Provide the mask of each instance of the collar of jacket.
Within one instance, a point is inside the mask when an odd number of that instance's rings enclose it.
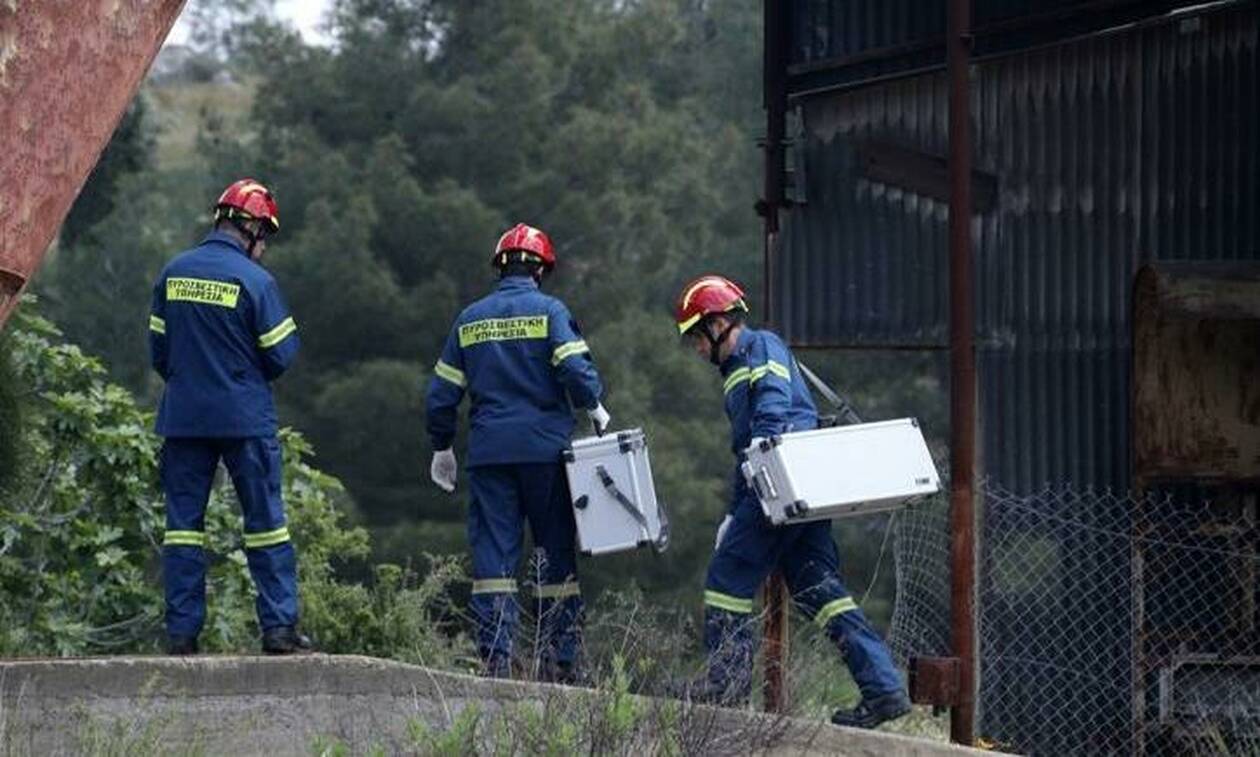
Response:
[[[521,276],[509,276],[500,280],[497,286],[497,291],[521,291],[538,290],[538,285],[532,277],[523,275]]]
[[[202,245],[213,243],[219,243],[227,245],[231,247],[236,251],[243,255],[247,255],[245,249],[239,240],[233,236],[224,232],[215,230],[210,232],[201,242]]]
[[[747,350],[753,339],[753,329],[745,323],[741,329],[734,346],[731,352],[719,367],[720,373],[724,376],[728,375],[731,371],[740,366],[743,361],[742,356]]]

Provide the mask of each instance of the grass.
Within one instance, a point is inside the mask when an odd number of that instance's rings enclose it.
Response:
[[[228,126],[245,125],[259,83],[256,78],[247,78],[237,83],[223,84],[212,82],[175,82],[161,85],[147,84],[143,90],[151,105],[150,115],[157,128],[156,162],[161,169],[177,169],[195,167],[200,159],[197,148],[197,137],[203,123],[209,117],[220,119]]]

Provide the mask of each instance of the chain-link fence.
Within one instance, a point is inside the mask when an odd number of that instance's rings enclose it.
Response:
[[[1032,495],[1019,495],[988,484],[983,491],[977,569],[978,735],[996,745],[1029,754],[1260,754],[1260,538],[1256,488],[1187,485],[1149,490],[1144,496],[1053,487]],[[949,551],[946,497],[940,497],[900,515],[896,526],[897,604],[891,637],[895,653],[904,661],[915,655],[939,655],[948,653]]]

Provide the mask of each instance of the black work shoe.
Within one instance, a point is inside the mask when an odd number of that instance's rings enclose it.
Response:
[[[570,661],[556,661],[554,662],[545,662],[539,671],[539,680],[543,682],[572,686],[579,686],[584,685],[584,679],[580,666]]]
[[[262,635],[262,649],[265,654],[278,655],[305,654],[313,651],[312,641],[306,635],[299,633],[293,626],[281,626],[265,630]]]
[[[868,700],[864,698],[853,709],[839,709],[832,715],[831,722],[836,725],[856,728],[871,729],[884,722],[902,717],[910,712],[912,708],[909,700],[903,692],[896,692]]]
[[[199,653],[198,639],[194,636],[168,636],[166,648],[167,654],[177,656],[195,655]]]

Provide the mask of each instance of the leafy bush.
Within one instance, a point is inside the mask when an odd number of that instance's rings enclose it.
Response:
[[[0,482],[0,588],[7,600],[0,607],[0,655],[18,655],[153,651],[161,640],[163,604],[159,566],[165,509],[155,466],[162,440],[151,432],[152,414],[139,408],[129,392],[107,381],[100,361],[63,342],[57,328],[26,305],[15,316],[4,339],[17,410],[5,414],[5,439],[21,453]],[[284,456],[283,492],[291,531],[299,552],[299,575],[304,625],[328,651],[374,654],[449,666],[464,641],[445,620],[447,588],[464,578],[459,561],[435,557],[423,582],[397,565],[377,565],[370,585],[344,583],[336,568],[371,553],[367,531],[345,524],[343,486],[308,463],[314,449],[299,433],[286,429],[279,434]],[[239,508],[228,477],[222,477],[211,493],[206,522],[211,560],[208,578],[208,618],[201,642],[209,651],[252,651],[256,636],[252,584],[242,546]]]

